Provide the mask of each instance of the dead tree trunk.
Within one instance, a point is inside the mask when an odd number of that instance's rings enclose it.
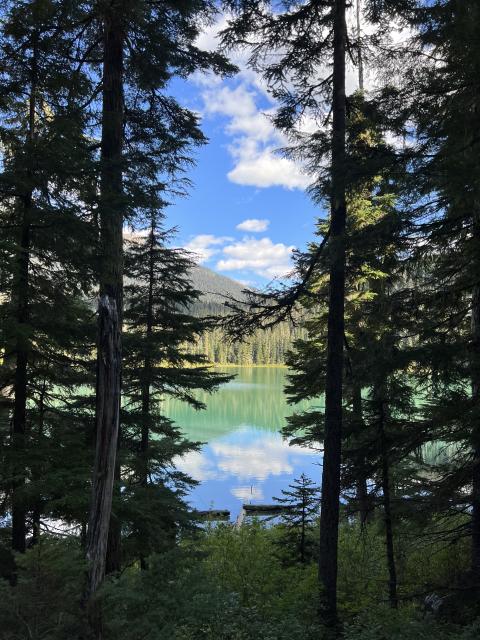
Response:
[[[319,578],[321,590],[320,608],[327,624],[335,625],[337,621],[337,566],[342,424],[343,368],[345,273],[345,233],[346,219],[345,174],[346,98],[345,94],[346,0],[336,0],[334,10],[333,96],[332,112],[333,116],[331,177],[332,181],[330,234],[329,239],[330,259],[326,384],[325,389],[325,427],[320,532]]]
[[[124,107],[123,88],[123,57],[124,39],[121,2],[111,2],[104,13],[103,68],[103,97],[101,151],[100,237],[101,241],[99,318],[98,324],[96,410],[96,444],[86,553],[88,565],[87,599],[94,596],[104,578],[114,482],[119,424],[121,389],[121,343],[123,296],[123,230],[124,208],[122,159]],[[101,637],[101,630],[98,624],[94,630],[97,638]]]
[[[118,355],[120,351],[120,336],[118,316],[116,305],[105,295],[99,301],[99,323],[102,331],[99,337],[99,361],[97,385],[97,436],[92,494],[87,540],[87,558],[89,565],[89,575],[88,594],[93,595],[102,582],[105,572],[108,535],[112,501],[116,452],[116,441],[118,434],[118,417],[119,391],[117,380],[121,365]]]

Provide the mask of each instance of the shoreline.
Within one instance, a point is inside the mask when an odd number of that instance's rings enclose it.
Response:
[[[288,369],[289,367],[285,364],[243,364],[245,365],[237,364],[233,364],[229,363],[225,364],[213,363],[210,365],[214,368],[277,368]]]

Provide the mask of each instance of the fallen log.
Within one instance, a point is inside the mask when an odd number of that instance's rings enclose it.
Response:
[[[273,504],[245,504],[241,506],[247,515],[253,514],[264,515],[269,515],[277,513],[281,513],[289,510],[291,508],[287,505]]]
[[[256,515],[261,516],[274,516],[285,512],[293,508],[287,505],[275,504],[243,504],[235,524],[236,528],[240,528],[247,516],[252,516]]]
[[[211,510],[196,511],[195,514],[199,518],[207,520],[230,520],[230,510],[215,510],[211,509]]]

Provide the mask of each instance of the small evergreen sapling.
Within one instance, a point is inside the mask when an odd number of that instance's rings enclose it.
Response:
[[[300,478],[296,479],[289,485],[289,489],[281,491],[283,497],[272,498],[286,509],[280,518],[285,528],[285,535],[282,541],[292,552],[293,557],[303,563],[312,557],[312,540],[308,536],[308,532],[319,512],[320,496],[320,488],[302,472]]]

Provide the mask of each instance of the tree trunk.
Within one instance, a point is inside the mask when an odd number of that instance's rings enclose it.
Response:
[[[117,454],[115,464],[114,482],[112,496],[112,505],[109,526],[106,559],[105,574],[119,573],[121,569],[122,552],[121,543],[121,532],[122,524],[119,514],[119,510],[121,499],[121,472],[119,456],[120,444],[120,429],[119,432]]]
[[[17,334],[15,348],[14,402],[12,426],[12,440],[14,456],[14,479],[12,489],[12,550],[22,553],[26,550],[26,508],[23,492],[26,476],[25,446],[28,375],[28,358],[30,346],[28,335],[29,309],[29,278],[31,239],[32,189],[31,185],[33,169],[31,156],[34,152],[35,132],[35,118],[37,95],[38,55],[38,34],[35,30],[32,36],[31,80],[29,98],[29,113],[26,143],[28,163],[26,170],[27,191],[19,200],[22,214],[14,296],[16,308]]]
[[[35,467],[32,474],[33,476],[33,480],[37,486],[37,495],[34,501],[32,513],[32,531],[31,546],[35,546],[40,541],[40,531],[42,507],[42,495],[39,487],[42,477],[42,471]],[[44,379],[41,390],[38,407],[39,418],[38,431],[38,440],[40,444],[43,437],[44,431],[46,382]]]
[[[345,188],[345,139],[346,117],[345,82],[345,53],[346,41],[345,0],[337,0],[335,4],[333,77],[332,181],[330,236],[329,240],[330,258],[329,299],[325,401],[325,432],[322,485],[320,536],[319,580],[321,588],[320,607],[326,623],[333,626],[337,623],[337,565],[340,483],[342,414],[345,272],[345,236],[346,211]]]
[[[150,234],[149,268],[148,293],[146,323],[146,348],[144,356],[142,388],[141,390],[142,400],[142,421],[141,438],[142,476],[140,480],[143,486],[147,486],[148,480],[148,454],[150,434],[149,424],[150,416],[150,392],[152,381],[152,365],[150,351],[149,347],[153,329],[153,297],[154,275],[155,262],[154,259],[155,229],[154,220],[152,219]]]
[[[140,482],[143,487],[147,487],[148,483],[148,475],[149,467],[148,456],[150,436],[150,409],[151,397],[150,392],[152,380],[152,366],[149,345],[153,329],[153,308],[154,260],[155,228],[154,219],[152,218],[150,233],[150,241],[148,287],[147,314],[146,321],[146,347],[143,366],[143,376],[141,393],[142,397],[141,453],[141,473]],[[140,558],[140,565],[142,569],[146,569],[146,561],[143,555]]]
[[[306,497],[304,494],[302,497],[302,509],[301,532],[301,563],[304,564],[305,562],[305,540],[306,518]]]
[[[473,429],[472,438],[473,467],[472,472],[472,521],[471,570],[474,583],[480,588],[480,426],[477,422],[476,428]],[[480,406],[480,284],[475,284],[472,292],[471,341],[472,345],[471,362],[471,377],[472,399],[477,411]],[[480,245],[480,212],[475,210],[473,216],[473,234],[476,246],[477,256]],[[478,277],[478,264],[477,266],[476,277]]]
[[[30,244],[30,218],[31,198],[25,198],[23,204],[23,215],[18,262],[18,274],[16,286],[17,307],[16,316],[17,323],[16,356],[14,382],[14,399],[12,433],[12,441],[14,458],[12,496],[12,549],[17,552],[24,553],[26,548],[26,507],[23,492],[26,478],[25,459],[26,415],[28,375],[27,373],[29,344],[26,335],[26,326],[28,322],[28,303]]]
[[[361,0],[356,0],[356,20],[358,45],[358,56],[357,60],[358,68],[358,72],[359,88],[360,92],[364,93],[364,71],[363,54],[361,44]]]
[[[124,206],[122,164],[124,106],[123,93],[123,55],[124,39],[121,3],[112,2],[104,14],[103,93],[101,156],[102,166],[100,203],[101,263],[97,358],[96,423],[96,443],[86,556],[88,563],[87,599],[94,596],[105,575],[109,527],[111,512],[118,438],[121,389],[121,346],[123,291],[123,232]],[[94,630],[97,638],[101,637],[101,626],[95,623]]]
[[[382,470],[382,488],[384,512],[385,534],[385,538],[388,570],[389,574],[389,601],[392,608],[398,608],[396,564],[394,550],[393,523],[391,504],[390,475],[390,470],[387,440],[385,430],[385,413],[383,400],[379,403],[379,434],[381,458]]]
[[[368,523],[371,513],[371,506],[368,493],[367,478],[365,471],[365,460],[363,456],[358,461],[356,488],[356,496],[359,514],[360,522],[362,528]],[[354,383],[352,391],[353,416],[356,430],[360,431],[364,428],[363,418],[361,389],[360,385]]]

